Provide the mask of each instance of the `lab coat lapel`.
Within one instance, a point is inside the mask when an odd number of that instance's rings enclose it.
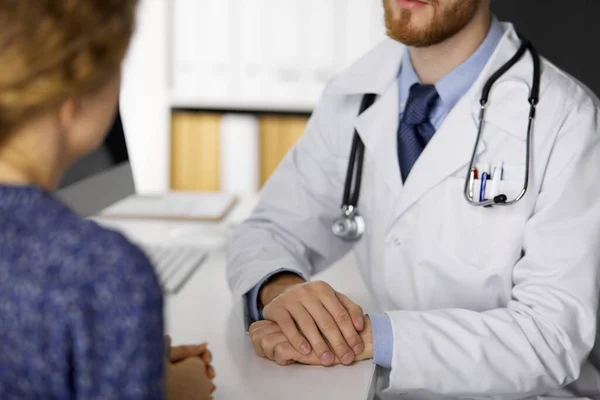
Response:
[[[372,161],[378,171],[384,178],[392,192],[397,196],[402,188],[402,183],[397,154],[397,129],[399,121],[399,103],[397,83],[389,86],[381,95],[371,107],[358,117],[355,125],[356,129],[365,145],[367,161]]]
[[[477,137],[479,122],[480,100],[482,88],[491,75],[496,71],[517,52],[520,42],[512,26],[506,26],[507,32],[487,66],[469,91],[447,116],[444,122],[424,150],[412,169],[405,183],[396,211],[395,218],[399,218],[403,214],[425,194],[450,176],[456,174],[460,169],[464,169],[464,175],[466,180],[468,166]],[[518,106],[528,111],[519,100],[518,104],[511,101],[493,102],[494,94],[492,90],[490,106],[494,108],[487,113],[484,125],[484,134],[478,147],[477,156],[486,150],[485,124],[490,120],[500,121],[505,126],[505,130],[514,131],[515,118],[519,118],[520,112]],[[513,74],[522,74],[521,68],[517,68],[506,76],[509,80]]]
[[[376,101],[371,107],[356,118],[355,127],[365,146],[366,156],[365,163],[373,163],[378,173],[382,175],[390,189],[397,196],[402,188],[402,184],[397,156],[396,137],[399,118],[399,97],[396,77],[406,51],[406,47],[394,40],[387,38],[342,74],[333,80],[326,89],[325,94],[348,96],[363,96],[368,93],[373,93],[377,95]]]

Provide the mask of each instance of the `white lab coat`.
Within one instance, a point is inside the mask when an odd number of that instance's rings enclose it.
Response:
[[[353,250],[365,281],[381,309],[391,317],[394,334],[393,362],[386,394],[409,394],[412,398],[434,396],[511,399],[544,396],[600,398],[600,351],[591,353],[596,337],[600,266],[600,133],[597,99],[572,78],[543,59],[540,98],[532,145],[532,172],[528,194],[517,205],[487,209],[468,205],[463,196],[463,185],[476,136],[481,90],[486,80],[517,52],[520,42],[512,25],[504,24],[506,34],[479,79],[448,116],[414,166],[404,186],[401,180],[397,158],[396,135],[399,119],[399,102],[396,76],[406,50],[400,43],[386,40],[327,86],[302,138],[288,154],[263,189],[257,209],[235,234],[229,252],[228,278],[234,294],[240,298],[268,273],[286,267],[308,277]],[[497,83],[492,92],[477,163],[505,162],[502,191],[514,197],[523,185],[526,137],[533,66],[529,53]],[[355,126],[367,148],[359,208],[367,223],[367,232],[357,244],[346,244],[331,234],[331,222],[338,217],[351,140]],[[356,117],[362,96],[369,91],[379,94],[377,102],[360,117]]]

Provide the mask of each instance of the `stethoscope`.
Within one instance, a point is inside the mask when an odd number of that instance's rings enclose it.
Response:
[[[540,56],[532,44],[521,36],[521,46],[515,55],[495,73],[490,78],[483,87],[480,103],[479,123],[477,136],[467,173],[465,181],[464,192],[465,199],[470,205],[482,207],[505,206],[512,205],[520,201],[524,197],[528,190],[530,175],[531,140],[539,97],[541,74],[541,66]],[[472,172],[475,168],[477,153],[483,130],[485,114],[491,90],[494,84],[521,59],[528,49],[533,59],[533,80],[529,98],[530,108],[526,143],[525,166],[525,175],[522,189],[516,197],[509,201],[507,194],[500,194],[489,200],[476,201],[471,190],[472,178]],[[332,229],[334,235],[346,241],[355,241],[361,238],[366,228],[365,220],[360,214],[357,208],[362,178],[365,146],[355,128],[345,183],[342,204],[342,215],[333,222]],[[375,101],[376,94],[366,94],[363,98],[360,108],[359,115],[369,108]],[[354,189],[351,194],[352,186]]]

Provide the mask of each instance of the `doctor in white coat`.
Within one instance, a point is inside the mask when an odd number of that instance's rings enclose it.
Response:
[[[295,362],[329,365],[373,358],[390,377],[384,392],[390,396],[497,398],[600,398],[600,351],[594,350],[600,285],[600,137],[598,101],[586,88],[543,58],[536,117],[530,144],[530,170],[527,194],[516,204],[483,208],[467,204],[464,187],[479,126],[480,100],[485,82],[518,51],[522,43],[512,25],[501,23],[491,16],[490,0],[384,0],[388,38],[327,86],[305,132],[263,188],[258,208],[236,233],[229,250],[228,278],[233,292],[241,300],[252,325],[249,329],[257,354],[284,365]],[[534,59],[528,52],[492,86],[475,164],[478,174],[467,192],[473,191],[477,202],[484,171],[498,179],[481,193],[484,199],[503,193],[513,200],[524,186],[530,94],[533,85]],[[365,145],[363,172],[358,208],[366,223],[366,231],[358,241],[344,241],[332,234],[332,223],[338,216],[355,128]],[[364,280],[382,312],[364,316],[359,306],[324,282],[310,282],[310,277],[342,257],[353,250]],[[374,104],[358,116],[362,97],[369,92],[377,95]]]

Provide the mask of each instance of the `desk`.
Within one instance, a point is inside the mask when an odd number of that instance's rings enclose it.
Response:
[[[369,360],[348,367],[338,366],[329,368],[298,365],[283,367],[255,356],[249,337],[241,330],[241,323],[232,308],[233,304],[225,277],[226,257],[224,247],[212,252],[207,260],[177,295],[166,298],[166,319],[167,331],[172,337],[174,345],[207,341],[214,356],[213,364],[217,372],[215,400],[224,399],[264,400],[297,399],[323,400],[328,399],[361,400],[373,398],[376,380],[376,367]],[[374,308],[353,258],[349,256],[315,278],[325,280],[363,306],[366,312]],[[121,231],[133,239],[157,242],[169,236],[168,232],[174,229],[185,229],[191,227],[190,223],[173,222],[107,220],[96,219],[104,225]],[[222,224],[201,224],[201,229],[214,229],[216,233],[223,234],[244,218],[253,205],[252,201],[243,201]]]

